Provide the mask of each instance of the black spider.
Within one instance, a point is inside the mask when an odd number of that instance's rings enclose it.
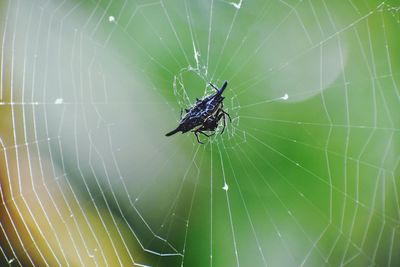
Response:
[[[226,115],[229,119],[231,121],[230,115],[223,110],[223,103],[224,97],[221,95],[227,86],[227,82],[226,80],[220,89],[210,83],[210,84],[216,91],[216,93],[212,95],[206,97],[202,100],[198,99],[195,105],[189,109],[184,110],[187,112],[184,117],[180,121],[179,126],[174,130],[166,134],[166,136],[170,136],[180,131],[183,133],[190,131],[194,133],[199,144],[205,144],[199,140],[198,134],[200,133],[208,137],[209,137],[215,134],[215,131],[218,126],[219,121],[223,118],[223,128],[221,134],[223,133],[226,126]],[[211,134],[207,134],[203,131],[207,131],[214,132]],[[181,116],[182,118],[182,110],[181,112]]]

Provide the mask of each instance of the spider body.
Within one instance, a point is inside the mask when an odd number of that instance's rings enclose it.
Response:
[[[223,110],[223,103],[224,97],[221,95],[227,86],[226,80],[220,89],[210,83],[210,84],[216,91],[216,93],[212,95],[208,96],[203,99],[198,99],[195,105],[189,109],[186,109],[186,113],[184,117],[180,120],[178,127],[172,131],[166,134],[166,136],[170,136],[178,132],[186,133],[190,131],[194,133],[199,144],[204,144],[199,139],[199,133],[209,137],[214,134],[220,120],[223,119],[223,128],[220,134],[222,134],[225,128],[226,124],[226,115],[229,119],[231,121],[229,114]],[[214,132],[209,134],[205,133],[205,131]]]

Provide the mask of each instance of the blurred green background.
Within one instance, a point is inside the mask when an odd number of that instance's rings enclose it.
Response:
[[[170,0],[148,1],[7,0],[0,3],[1,73],[0,137],[2,149],[0,160],[0,189],[2,201],[0,213],[1,265],[20,266],[370,266],[400,266],[400,88],[400,4],[396,1],[355,0],[335,1],[278,1]],[[224,134],[205,139],[206,145],[199,145],[192,133],[165,138],[165,133],[177,127],[181,108],[189,108],[200,98],[212,92],[208,82],[221,86],[226,79],[229,83],[225,93],[225,108],[232,118]]]

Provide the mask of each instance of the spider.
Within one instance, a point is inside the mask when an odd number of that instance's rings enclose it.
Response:
[[[177,128],[166,134],[166,136],[170,136],[180,131],[183,133],[185,133],[189,131],[193,132],[196,137],[198,143],[205,144],[199,140],[199,134],[203,134],[207,137],[213,136],[220,120],[223,119],[223,127],[221,133],[221,135],[224,131],[226,126],[226,115],[231,123],[231,118],[229,114],[223,110],[223,103],[224,97],[221,95],[227,86],[227,82],[226,80],[219,90],[214,84],[210,83],[211,87],[217,91],[212,95],[208,96],[203,99],[196,99],[197,101],[195,105],[189,109],[185,109],[186,113],[182,119],[182,109],[181,112],[181,119]],[[210,134],[204,133],[206,131],[213,132]]]

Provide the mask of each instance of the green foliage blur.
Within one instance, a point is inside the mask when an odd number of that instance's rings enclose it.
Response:
[[[247,1],[231,2],[222,0],[192,1],[186,0],[136,1],[68,1],[44,5],[44,16],[51,15],[49,34],[38,31],[49,44],[48,49],[36,53],[44,56],[48,66],[59,66],[59,78],[48,69],[36,67],[35,77],[56,77],[44,88],[43,99],[52,101],[60,91],[65,103],[73,103],[63,111],[45,106],[47,132],[63,135],[60,156],[49,156],[57,167],[65,166],[72,189],[78,196],[78,203],[95,207],[107,218],[105,224],[110,226],[110,238],[120,238],[127,243],[121,250],[108,246],[106,259],[120,255],[124,264],[131,262],[160,266],[394,266],[400,265],[399,201],[400,153],[400,49],[400,10],[396,1],[357,0],[335,1]],[[191,133],[166,138],[164,134],[177,126],[181,108],[189,108],[197,98],[212,92],[209,81],[220,87],[226,79],[229,83],[224,104],[233,119],[224,135],[216,134],[200,146]],[[92,207],[87,211],[100,236],[104,230]],[[31,35],[41,26],[34,24],[30,30],[21,29]],[[38,9],[23,0],[20,7],[26,4],[30,11]],[[45,127],[40,122],[35,130],[43,134]],[[38,95],[42,96],[40,87],[34,87]]]

